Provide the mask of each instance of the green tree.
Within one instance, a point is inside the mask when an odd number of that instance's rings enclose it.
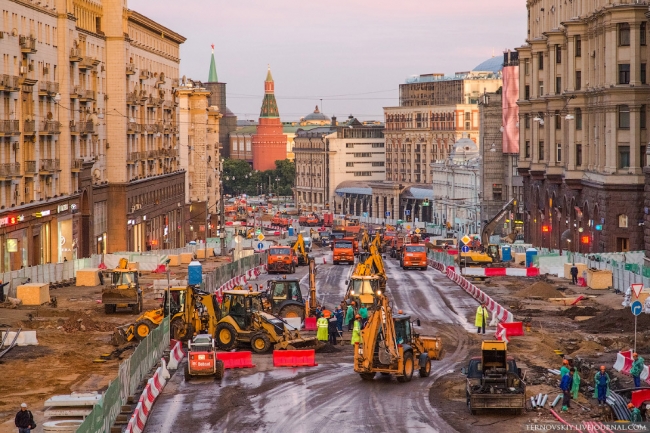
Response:
[[[261,171],[253,171],[248,163],[242,160],[229,159],[225,159],[223,165],[223,176],[224,190],[225,194],[235,195],[243,193],[250,195],[256,195],[261,192],[266,194],[271,193],[286,196],[292,195],[292,189],[295,179],[295,163],[287,160],[279,160],[275,162],[276,168],[272,170]]]

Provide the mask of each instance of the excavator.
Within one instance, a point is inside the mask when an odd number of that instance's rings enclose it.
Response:
[[[128,260],[125,258],[121,258],[115,270],[100,272],[100,281],[103,286],[102,291],[102,302],[106,314],[115,313],[117,308],[131,308],[132,313],[141,313],[143,306],[143,297],[138,280],[139,274],[137,270],[128,268]],[[104,284],[105,278],[109,278],[109,284]]]
[[[306,250],[305,246],[305,242],[302,233],[299,233],[296,241],[292,248],[296,254],[298,259],[298,266],[307,266],[309,262],[309,257]]]
[[[370,316],[366,325],[361,332],[361,343],[356,343],[354,349],[354,371],[359,374],[362,380],[372,380],[378,372],[384,375],[394,374],[399,382],[409,382],[412,378],[414,371],[418,370],[421,378],[428,377],[431,372],[431,361],[440,359],[442,352],[442,343],[441,338],[422,336],[414,332],[413,325],[420,325],[419,319],[413,322],[410,316],[404,314],[400,311],[394,316],[387,297],[382,294],[377,296],[378,307]]]

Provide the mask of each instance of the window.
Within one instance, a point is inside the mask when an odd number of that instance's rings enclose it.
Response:
[[[365,152],[361,153],[353,153],[354,157],[370,157],[373,155],[369,152]]]
[[[562,52],[560,44],[555,46],[556,62],[557,64],[561,64],[562,62]]]
[[[630,164],[630,147],[628,146],[619,146],[618,149],[618,163],[619,161],[618,168],[620,169],[629,168]]]
[[[384,162],[372,162],[372,166],[374,166],[379,167],[384,166]]]
[[[619,46],[629,46],[630,44],[630,27],[628,23],[619,23],[618,26],[619,42]]]
[[[630,125],[630,113],[629,106],[627,105],[619,105],[618,108],[618,128],[621,129],[629,129]]]
[[[557,130],[561,130],[562,122],[562,117],[560,114],[559,110],[555,110],[555,129]]]
[[[562,160],[562,145],[559,143],[557,143],[557,162],[561,162]]]
[[[619,69],[619,83],[617,84],[629,84],[630,80],[630,64],[620,64],[618,65]]]
[[[354,176],[372,176],[372,172],[368,171],[363,171],[365,172],[354,172]]]
[[[493,184],[492,189],[493,200],[502,200],[502,185],[500,184]]]
[[[384,143],[373,143],[372,146],[372,148],[384,148]]]
[[[525,129],[530,129],[530,115],[525,113],[524,118]]]
[[[543,96],[544,94],[544,85],[543,81],[539,81],[539,96]]]
[[[622,214],[618,216],[618,227],[621,228],[628,228],[628,218],[626,214]]]
[[[538,55],[538,68],[539,70],[543,70],[544,68],[544,56],[543,58],[544,53],[543,52],[539,52]]]
[[[646,84],[646,63],[641,63],[640,79],[641,83],[642,84]]]
[[[580,144],[576,144],[576,166],[579,167],[582,165],[582,145]]]
[[[581,71],[576,71],[575,74],[575,90],[581,90]]]
[[[575,41],[575,56],[577,57],[581,57],[581,36],[576,36]]]
[[[646,145],[642,145],[640,148],[640,161],[641,161],[640,165],[643,167],[647,165],[647,160],[646,151],[647,147]]]
[[[556,84],[555,93],[560,95],[562,90],[561,77],[556,77],[556,81],[555,86]]]
[[[647,24],[646,22],[642,22],[640,26],[640,45],[646,45],[646,38],[647,28]]]
[[[525,59],[524,62],[524,71],[525,75],[529,75],[530,73],[530,59]]]
[[[539,141],[538,146],[538,159],[539,161],[543,161],[544,159],[544,143],[543,141]]]
[[[346,162],[346,167],[352,167],[354,166],[354,162]]]
[[[524,99],[527,100],[531,99],[530,98],[530,85],[525,85],[525,95]]]
[[[346,143],[346,148],[354,148],[354,144],[352,143]]]
[[[646,106],[645,104],[640,106],[640,128],[642,129],[646,129],[646,115],[647,117],[646,110]]]
[[[530,158],[531,156],[531,148],[530,141],[526,141],[525,144],[525,158]]]
[[[581,108],[576,108],[575,111],[575,126],[576,130],[582,130],[582,113]]]

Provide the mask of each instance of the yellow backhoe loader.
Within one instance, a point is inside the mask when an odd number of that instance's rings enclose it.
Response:
[[[121,258],[116,269],[108,271],[104,271],[100,273],[100,282],[103,286],[102,291],[102,301],[106,314],[116,313],[117,308],[130,308],[133,313],[138,313],[142,312],[143,302],[142,292],[138,281],[139,271],[128,268],[128,260],[125,258]]]
[[[429,377],[431,370],[431,361],[440,359],[442,352],[442,343],[441,338],[421,336],[413,331],[413,323],[419,326],[419,319],[412,323],[410,316],[399,313],[394,316],[386,295],[377,295],[378,307],[371,315],[365,327],[361,332],[361,343],[355,344],[354,353],[354,371],[358,373],[363,380],[372,380],[378,372],[384,375],[394,374],[399,382],[409,382],[415,370],[419,370],[420,377]]]
[[[298,266],[304,266],[308,265],[309,261],[309,257],[306,250],[305,245],[304,239],[302,233],[299,233],[296,241],[292,247],[298,259]]]
[[[364,304],[368,307],[373,307],[376,305],[375,298],[385,292],[387,279],[382,257],[377,246],[380,242],[376,236],[375,239],[369,246],[369,250],[364,261],[357,264],[353,273],[348,283],[348,287],[345,298],[354,300],[359,304]]]

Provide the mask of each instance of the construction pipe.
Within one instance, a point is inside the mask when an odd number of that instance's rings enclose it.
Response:
[[[560,400],[561,400],[562,396],[562,394],[561,394],[557,396],[551,405],[551,408],[555,407]]]
[[[533,409],[536,408],[536,404],[535,399],[532,395],[530,399],[531,401],[532,407]]]
[[[574,430],[580,433],[584,433],[582,431],[572,425],[568,423],[564,420],[552,409],[550,409],[550,411],[558,421],[559,421],[564,425],[568,426],[571,430]]]
[[[536,404],[537,406],[541,406],[541,402],[543,395],[542,393],[539,393],[536,399]]]
[[[548,394],[545,394],[543,397],[542,401],[541,402],[540,407],[542,407],[543,408],[545,404],[546,403],[548,398]]]

